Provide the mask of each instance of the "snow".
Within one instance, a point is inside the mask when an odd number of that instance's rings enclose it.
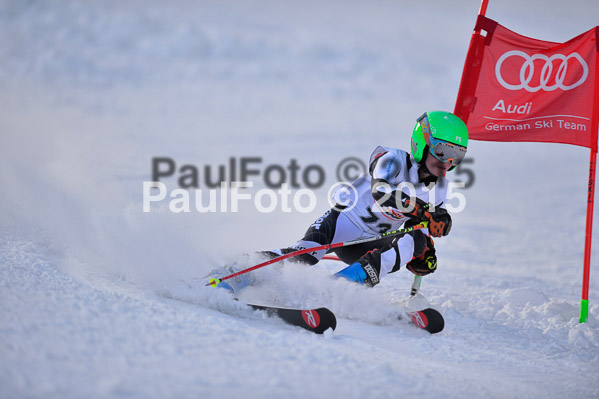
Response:
[[[175,1],[80,2],[72,0],[26,1],[0,1],[0,207],[0,397],[120,398],[211,397],[219,398],[340,397],[492,397],[595,398],[599,396],[599,320],[597,259],[591,258],[590,315],[587,324],[578,323],[580,299],[589,149],[553,144],[471,142],[468,154],[476,178],[473,187],[462,191],[468,204],[455,218],[451,236],[437,240],[439,271],[423,279],[420,297],[408,299],[412,276],[404,270],[389,276],[372,290],[328,277],[342,266],[331,260],[314,267],[270,266],[254,273],[256,283],[242,297],[257,303],[331,308],[338,317],[338,330],[317,336],[248,309],[225,293],[205,286],[202,277],[215,267],[242,258],[242,254],[292,244],[328,207],[327,190],[335,181],[335,166],[348,155],[366,160],[376,145],[406,148],[415,118],[428,109],[452,109],[479,1],[409,3],[378,0],[373,2]],[[262,157],[257,169],[297,162],[301,172],[314,163],[326,170],[326,184],[315,190],[317,205],[309,212],[259,212],[251,201],[242,203],[239,212],[172,213],[167,203],[153,204],[149,214],[142,211],[142,183],[151,179],[152,157],[171,157],[179,167],[189,163],[200,170],[200,188],[206,190],[204,167],[228,166],[229,158]],[[552,41],[566,41],[597,24],[597,3],[577,0],[565,4],[555,1],[491,2],[487,15],[519,33]],[[447,325],[441,334],[431,335],[395,318],[402,309],[432,306],[443,313]],[[266,186],[262,178],[254,176],[253,195]],[[177,176],[163,179],[170,191],[178,187]]]

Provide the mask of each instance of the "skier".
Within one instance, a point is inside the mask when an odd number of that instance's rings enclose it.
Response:
[[[418,119],[411,136],[411,154],[402,150],[378,146],[370,157],[368,173],[351,183],[352,190],[343,189],[357,194],[329,210],[309,227],[303,238],[290,247],[261,253],[265,256],[273,258],[295,251],[332,243],[376,236],[389,231],[428,221],[428,228],[414,231],[401,237],[391,237],[375,241],[338,248],[333,250],[342,261],[350,265],[334,275],[374,287],[385,275],[398,271],[403,264],[413,273],[422,276],[434,272],[438,267],[433,238],[445,236],[450,232],[452,225],[451,216],[444,207],[446,199],[448,182],[444,175],[452,170],[463,160],[467,150],[468,136],[466,125],[456,115],[442,111],[429,111]],[[289,261],[315,265],[325,254],[326,250],[319,250],[289,258]],[[236,292],[250,283],[245,274],[222,282],[219,286]],[[225,267],[224,271],[216,272],[212,275],[235,272],[235,268]]]

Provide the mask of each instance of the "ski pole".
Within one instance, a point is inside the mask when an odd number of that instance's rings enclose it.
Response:
[[[421,284],[422,276],[418,275],[414,275],[414,278],[411,289],[410,296],[411,297],[415,296],[415,295],[419,292]]]
[[[218,279],[212,278],[210,280],[205,286],[210,286],[217,287],[220,282],[224,281],[255,270],[291,257],[311,252],[322,250],[326,250],[375,241],[385,238],[400,236],[418,230],[428,227],[428,222],[422,222],[422,223],[406,228],[390,231],[377,236],[370,237],[342,242],[327,244],[315,247],[302,249],[285,254],[273,259],[268,260],[257,265]]]
[[[410,297],[413,297],[417,295],[420,289],[422,280],[422,276],[418,275],[414,275],[414,279],[412,285],[410,295]],[[430,232],[429,235],[430,237]]]

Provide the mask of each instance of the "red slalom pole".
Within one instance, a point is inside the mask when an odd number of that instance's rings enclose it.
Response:
[[[590,146],[591,150],[590,156],[587,207],[586,221],[585,244],[582,288],[580,318],[580,323],[585,323],[588,317],[589,311],[589,291],[590,269],[592,238],[593,211],[594,205],[595,179],[596,162],[598,147],[599,125],[599,119],[596,115],[591,127],[594,133]],[[598,109],[599,105],[599,79],[596,78],[594,92],[594,109]],[[595,54],[596,64],[599,65],[599,51]]]
[[[285,259],[307,253],[322,250],[327,250],[347,246],[359,244],[379,240],[385,238],[403,235],[421,229],[428,227],[428,222],[423,222],[419,224],[411,227],[390,231],[377,236],[370,237],[359,239],[342,242],[327,244],[315,247],[303,249],[285,254],[273,259],[268,260],[259,264],[219,279],[212,278],[206,286],[210,285],[216,287],[221,282],[258,269]]]
[[[489,0],[482,0],[478,15],[480,15],[485,16]]]
[[[475,102],[474,94],[477,86],[482,65],[482,60],[484,52],[486,37],[481,35],[482,26],[481,21],[481,16],[484,20],[489,0],[482,0],[477,19],[467,52],[454,109],[454,113],[467,124]]]
[[[482,0],[478,14],[480,16],[485,16],[489,0]],[[475,34],[480,34],[481,30],[481,27],[477,25],[474,31]]]
[[[594,188],[597,150],[592,148],[591,153],[589,169],[588,195],[587,204],[586,225],[584,258],[582,290],[581,302],[580,323],[585,323],[588,317],[589,307],[589,290],[590,268],[592,237],[593,212],[594,204]]]

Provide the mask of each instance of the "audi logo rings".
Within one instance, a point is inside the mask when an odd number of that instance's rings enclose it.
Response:
[[[524,89],[530,92],[536,92],[540,90],[549,91],[553,91],[559,88],[565,91],[570,90],[583,84],[586,80],[588,76],[589,70],[588,66],[582,57],[576,52],[572,53],[567,56],[560,54],[556,54],[549,57],[542,54],[538,54],[530,55],[522,51],[516,50],[505,52],[498,60],[495,67],[495,74],[500,84],[505,88],[509,90],[517,90]],[[501,67],[504,61],[512,56],[524,58],[524,62],[520,69],[519,76],[520,84],[511,84],[506,82],[501,73]],[[538,82],[538,86],[531,87],[530,84],[535,74],[535,60],[541,60],[546,61],[541,69]],[[569,77],[579,72],[582,67],[582,74],[576,82],[569,85],[564,84],[569,71],[570,71]],[[555,83],[547,85],[553,73],[554,63],[556,60],[561,62],[555,74]],[[578,62],[579,68],[576,68],[576,63],[568,69],[569,64],[573,58]]]

